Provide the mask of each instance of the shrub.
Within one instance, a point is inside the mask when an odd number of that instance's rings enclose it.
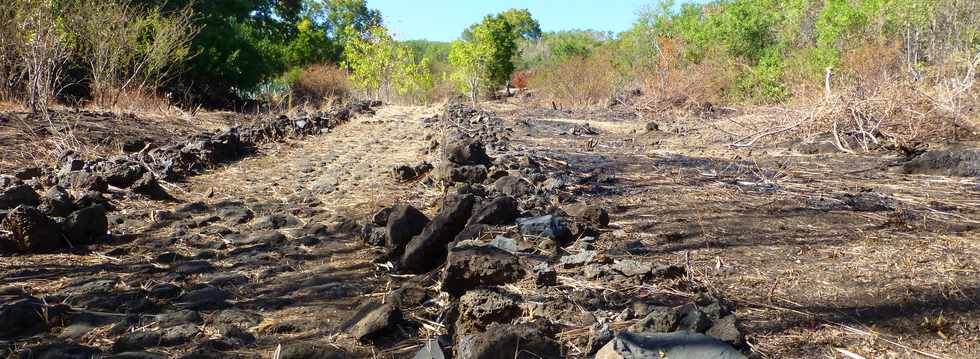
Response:
[[[426,95],[434,86],[434,80],[429,68],[428,59],[424,58],[418,61],[410,48],[397,43],[388,32],[386,28],[378,26],[370,30],[368,37],[355,39],[345,45],[345,50],[351,81],[355,87],[363,91],[369,96],[379,99],[391,100],[397,97],[414,102],[422,102],[426,100]]]
[[[172,75],[174,70],[191,56],[191,42],[198,30],[192,23],[193,12],[189,6],[179,11],[165,14],[159,9],[142,10],[120,0],[94,0],[76,3],[65,17],[81,56],[80,57],[90,75],[92,94],[96,104],[105,107],[114,107],[119,101],[121,95],[133,92],[155,91]]]
[[[17,28],[17,7],[13,6],[4,6],[0,8],[0,101],[5,101],[14,100],[14,95],[18,92],[18,88],[20,84],[21,70],[18,59],[18,51],[21,47],[21,37]]]
[[[528,87],[530,79],[532,76],[532,72],[528,71],[515,71],[511,76],[511,78],[509,82],[511,87],[518,89],[523,89]]]
[[[318,107],[327,104],[333,103],[334,101],[346,99],[350,96],[350,84],[347,78],[346,72],[334,65],[322,64],[324,65],[313,65],[303,69],[292,83],[291,89],[293,97],[294,104],[305,103]]]
[[[71,59],[72,50],[68,33],[58,20],[62,10],[50,2],[37,0],[22,0],[15,2],[16,13],[14,21],[17,33],[26,35],[20,44],[18,60],[20,67],[25,74],[27,95],[25,99],[28,107],[34,112],[46,112],[50,103],[60,90],[67,63]]]
[[[586,108],[606,105],[616,92],[614,67],[607,57],[597,55],[588,57],[580,56],[575,56],[547,65],[536,71],[530,81],[531,87],[539,91],[543,95],[542,99],[557,105],[580,108]]]

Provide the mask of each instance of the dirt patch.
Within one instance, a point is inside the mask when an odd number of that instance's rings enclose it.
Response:
[[[476,147],[445,146],[459,140],[437,116],[451,113],[440,108],[385,107],[324,133],[295,141],[259,143],[250,157],[208,170],[166,188],[178,202],[166,203],[120,193],[108,195],[110,240],[55,254],[0,257],[0,318],[29,325],[16,332],[0,330],[0,357],[12,352],[104,354],[141,350],[167,357],[199,356],[278,357],[411,356],[418,352],[477,356],[511,350],[519,343],[544,357],[586,357],[614,341],[642,347],[663,337],[629,336],[620,332],[690,329],[735,345],[752,357],[807,357],[837,355],[839,348],[868,357],[930,356],[955,358],[977,356],[980,249],[975,240],[980,229],[980,187],[972,177],[903,174],[897,155],[802,154],[779,147],[727,148],[734,137],[722,117],[706,122],[662,121],[653,128],[646,119],[592,112],[564,116],[551,110],[531,110],[495,104],[496,116],[479,114],[469,122],[456,121],[484,143],[489,164]],[[413,260],[444,260],[446,265],[428,263],[422,275],[409,275],[398,269],[412,240]],[[383,211],[396,202],[412,206],[424,215],[406,227],[391,225],[402,210]],[[392,227],[414,233],[392,240]],[[399,165],[415,172],[393,178]],[[735,119],[748,129],[769,126]]]

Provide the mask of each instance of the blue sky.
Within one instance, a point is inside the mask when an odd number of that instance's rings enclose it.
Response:
[[[424,39],[439,41],[450,41],[456,39],[466,27],[481,20],[483,16],[512,8],[527,8],[541,25],[543,31],[582,29],[619,32],[627,29],[637,17],[639,11],[655,4],[655,0],[460,0],[368,0],[368,7],[380,10],[388,27],[396,33],[399,40]]]

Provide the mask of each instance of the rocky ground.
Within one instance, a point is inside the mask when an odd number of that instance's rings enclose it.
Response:
[[[978,265],[980,222],[980,152],[970,143],[931,151],[910,161],[883,153],[864,156],[830,153],[819,143],[773,143],[736,151],[725,150],[724,119],[695,122],[650,121],[617,111],[567,112],[493,103],[484,112],[457,105],[437,108],[363,105],[323,114],[266,119],[161,146],[134,143],[100,159],[65,152],[48,168],[9,163],[13,177],[4,177],[0,206],[4,257],[0,255],[0,324],[0,356],[31,358],[392,357],[439,358],[644,357],[697,358],[780,357],[977,357],[980,324]]]

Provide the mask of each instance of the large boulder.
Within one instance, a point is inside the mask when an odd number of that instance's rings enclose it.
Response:
[[[591,224],[601,227],[608,226],[610,220],[608,212],[602,207],[579,202],[566,205],[563,209],[568,215],[585,221]]]
[[[66,219],[64,226],[65,233],[70,242],[74,245],[85,245],[95,243],[107,236],[108,230],[108,222],[105,208],[98,205],[94,205],[89,207],[81,209],[70,214]]]
[[[0,210],[13,208],[21,205],[34,206],[39,205],[40,199],[36,192],[29,185],[22,183],[15,183],[1,190],[0,193]]]
[[[356,339],[360,341],[368,341],[392,331],[397,323],[402,317],[399,308],[389,303],[383,304],[378,301],[368,301],[359,306],[356,310],[354,315],[345,325],[347,331]]]
[[[388,214],[386,220],[386,225],[385,236],[386,234],[385,246],[389,254],[392,258],[396,258],[403,253],[405,245],[409,243],[413,237],[421,233],[430,220],[420,211],[411,205],[403,204],[399,204],[394,206]]]
[[[924,174],[969,177],[980,177],[980,148],[973,148],[960,145],[962,146],[951,146],[947,148],[938,150],[931,150],[904,164],[902,169],[905,173],[914,174]]]
[[[450,251],[447,264],[442,277],[442,291],[456,297],[460,296],[472,289],[483,286],[490,286],[501,285],[516,282],[523,278],[525,273],[516,256],[504,250],[490,246],[480,246],[462,245],[454,248]]]
[[[493,183],[492,188],[498,193],[517,198],[523,198],[532,194],[533,190],[532,184],[520,177],[514,176],[505,176],[498,179]]]
[[[77,209],[70,194],[62,187],[58,186],[53,186],[47,189],[41,199],[39,209],[47,215],[58,217],[65,217]]]
[[[482,288],[468,291],[458,301],[458,316],[455,327],[455,332],[457,336],[485,331],[488,325],[492,323],[500,323],[505,324],[518,317],[522,312],[518,300],[515,296],[497,288]]]
[[[492,166],[492,161],[488,155],[482,142],[473,140],[460,140],[447,145],[445,159],[453,163],[461,165],[482,165],[488,167]]]
[[[682,331],[670,333],[642,333],[620,332],[596,354],[595,359],[673,358],[696,359],[744,359],[746,356],[727,343],[703,334]]]
[[[494,199],[475,210],[468,222],[468,225],[476,224],[497,225],[501,225],[512,224],[516,218],[520,215],[519,204],[513,197],[507,196],[501,196]]]
[[[451,195],[446,198],[442,207],[433,219],[423,230],[420,234],[414,237],[406,246],[400,262],[399,270],[408,273],[424,273],[436,268],[445,262],[447,253],[447,245],[453,241],[456,235],[464,229],[466,222],[471,215],[475,200],[473,195],[468,194],[464,195]]]
[[[43,253],[57,251],[65,247],[66,243],[60,230],[59,225],[34,207],[21,205],[17,207],[6,216],[0,225],[2,229],[11,232],[14,247],[19,251]]]
[[[490,325],[484,333],[465,336],[459,340],[456,350],[456,359],[525,359],[558,358],[562,357],[559,344],[549,337],[539,329],[528,325],[494,324]]]

